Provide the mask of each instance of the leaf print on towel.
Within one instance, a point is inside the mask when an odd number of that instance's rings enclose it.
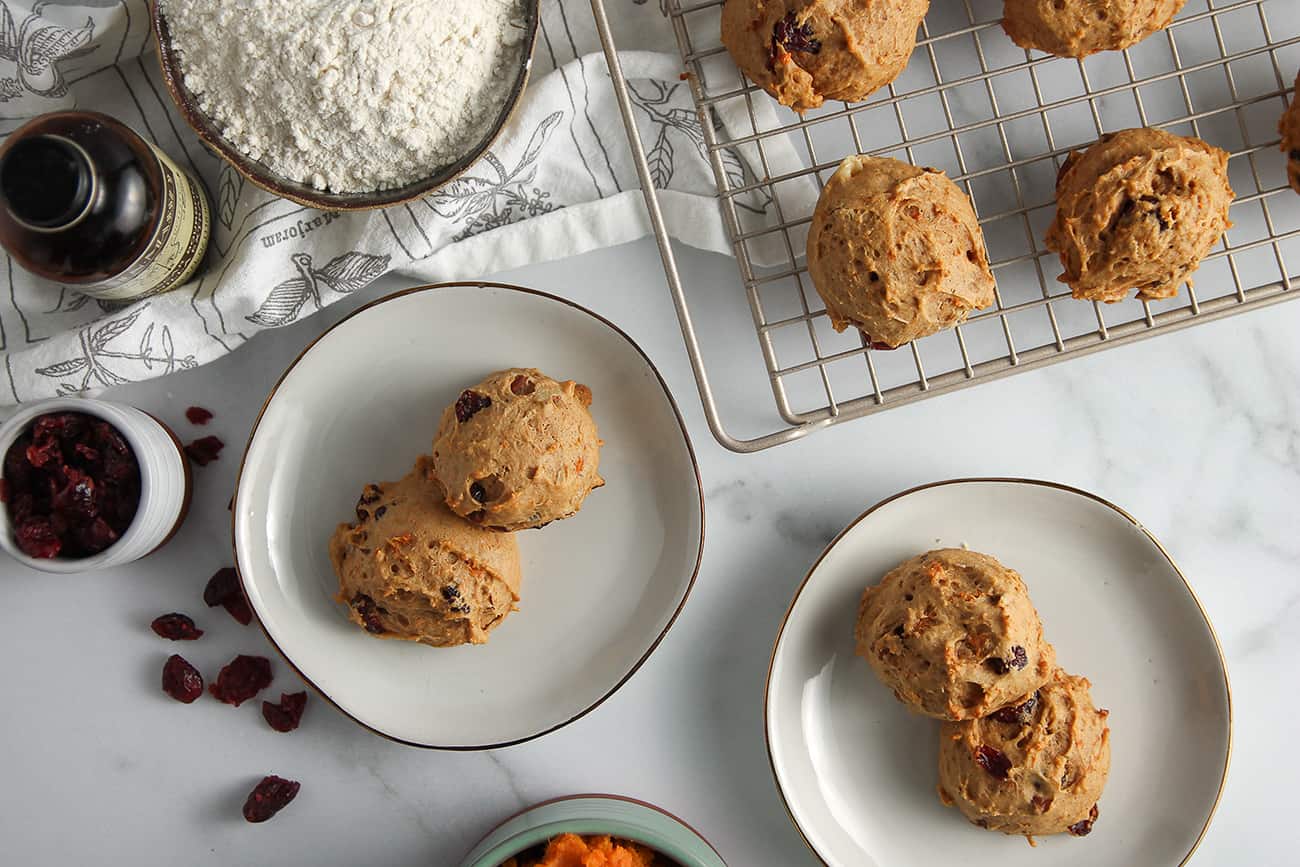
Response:
[[[197,363],[193,355],[177,357],[169,326],[163,325],[156,333],[157,324],[150,321],[134,351],[109,346],[117,339],[126,335],[150,305],[146,303],[124,316],[82,328],[78,333],[81,354],[35,370],[36,374],[47,377],[72,380],[59,383],[58,392],[65,395],[86,391],[93,384],[106,387],[123,384],[141,378],[122,373],[122,364],[137,363],[153,376],[196,367]],[[155,346],[155,334],[159,340]]]
[[[679,103],[686,94],[680,82],[670,84],[658,79],[639,79],[628,82],[629,92],[635,105],[643,111],[657,128],[654,134],[654,143],[646,154],[656,189],[667,190],[673,178],[676,154],[672,133],[676,133],[691,143],[702,160],[708,165],[709,159],[699,115],[693,108]],[[732,147],[721,147],[718,152],[730,189],[737,189],[756,179],[737,152]],[[770,196],[763,198],[758,194],[750,194],[750,204],[736,198],[737,206],[757,214],[763,214],[771,201]],[[715,131],[722,128],[720,121],[714,123]]]
[[[266,327],[282,326],[296,320],[309,298],[317,310],[323,309],[322,288],[341,294],[350,294],[363,288],[388,271],[389,255],[378,256],[355,251],[351,251],[334,258],[321,268],[314,268],[311,254],[295,253],[289,258],[300,275],[283,282],[274,287],[255,313],[245,318],[252,323]]]
[[[464,229],[452,238],[456,242],[485,231],[555,210],[558,206],[550,201],[550,192],[529,186],[537,175],[537,163],[553,130],[563,117],[561,110],[544,117],[532,134],[514,169],[509,172],[494,151],[487,151],[481,163],[491,166],[498,176],[494,179],[475,175],[463,175],[424,200],[425,204],[439,216],[457,222],[464,222]]]
[[[47,3],[36,3],[20,25],[16,25],[7,3],[0,2],[0,57],[16,64],[17,77],[0,77],[0,103],[20,97],[26,92],[49,98],[62,97],[68,92],[67,84],[58,65],[59,61],[80,56],[93,50],[94,20],[88,17],[84,26],[74,30],[48,22],[41,14]]]

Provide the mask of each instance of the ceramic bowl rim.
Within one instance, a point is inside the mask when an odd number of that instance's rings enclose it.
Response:
[[[231,503],[231,543],[236,571],[243,589],[247,582],[239,568],[238,522],[240,493],[249,452],[267,411],[285,381],[318,343],[351,320],[380,305],[417,294],[449,289],[494,289],[527,295],[564,305],[597,321],[615,333],[633,349],[654,375],[677,424],[693,473],[699,505],[699,537],[692,572],[679,601],[667,623],[634,664],[601,696],[573,716],[528,735],[495,743],[444,745],[424,743],[396,737],[365,722],[342,707],[299,668],[270,633],[255,606],[250,606],[259,627],[277,653],[316,694],[362,728],[393,742],[417,748],[453,752],[478,752],[510,747],[540,738],[566,727],[596,710],[619,691],[658,649],[682,613],[695,586],[702,565],[707,525],[704,489],[697,456],[684,417],[662,373],[636,341],[615,323],[579,303],[543,291],[511,284],[488,281],[452,281],[416,286],[390,293],[363,305],[311,339],[288,365],[272,387],[256,416],[248,435],[235,478],[235,491]]]
[[[847,524],[820,553],[798,586],[783,616],[772,647],[764,688],[764,735],[770,771],[787,817],[812,855],[821,863],[831,867],[814,846],[793,811],[777,770],[771,731],[772,678],[777,654],[792,612],[813,576],[832,550],[863,521],[881,509],[908,496],[937,488],[969,484],[1009,484],[1042,487],[1080,496],[1110,509],[1142,533],[1157,549],[1180,580],[1196,607],[1212,640],[1222,674],[1227,714],[1227,740],[1217,792],[1199,832],[1188,851],[1178,863],[1178,867],[1186,865],[1204,839],[1221,803],[1231,762],[1234,730],[1233,701],[1227,663],[1221,642],[1205,607],[1181,569],[1159,539],[1131,514],[1116,504],[1096,494],[1068,484],[1032,478],[990,476],[986,477],[959,477],[917,485],[887,497],[872,505]]]

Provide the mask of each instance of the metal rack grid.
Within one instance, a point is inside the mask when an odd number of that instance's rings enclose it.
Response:
[[[675,32],[717,184],[724,224],[735,253],[782,428],[752,439],[733,438],[721,417],[655,193],[601,0],[591,0],[709,425],[724,447],[749,453],[794,439],[822,427],[1123,343],[1300,296],[1300,198],[1288,189],[1276,126],[1300,52],[1300,16],[1283,14],[1288,0],[1192,0],[1169,28],[1122,52],[1106,52],[1078,62],[1014,47],[999,26],[1001,0],[961,0],[932,4],[911,62],[900,78],[862,103],[829,103],[802,116],[786,111],[735,69],[718,37],[722,0],[661,0]],[[798,185],[821,185],[849,153],[884,155],[942,168],[971,196],[985,234],[998,289],[994,307],[973,314],[965,324],[891,352],[873,350],[857,333],[835,334],[801,260],[814,197]],[[1056,258],[1041,242],[1054,208],[1055,173],[1070,150],[1087,145],[1103,132],[1141,124],[1199,136],[1231,152],[1230,175],[1236,193],[1230,229],[1177,299],[1104,305],[1071,299]],[[752,220],[755,200],[765,206],[766,222]],[[737,178],[737,156],[754,169]]]

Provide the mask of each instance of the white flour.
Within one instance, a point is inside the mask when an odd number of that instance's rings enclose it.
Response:
[[[234,147],[283,176],[333,192],[362,192],[397,187],[424,178],[463,155],[486,134],[501,109],[517,73],[524,34],[524,13],[519,0],[160,0],[188,87]]]

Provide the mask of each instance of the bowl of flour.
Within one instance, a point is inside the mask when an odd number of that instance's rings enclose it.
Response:
[[[456,178],[489,148],[508,121],[526,85],[539,21],[539,0],[152,0],[153,23],[164,81],[182,115],[199,137],[252,182],[275,194],[312,207],[332,211],[382,208],[424,196]]]

